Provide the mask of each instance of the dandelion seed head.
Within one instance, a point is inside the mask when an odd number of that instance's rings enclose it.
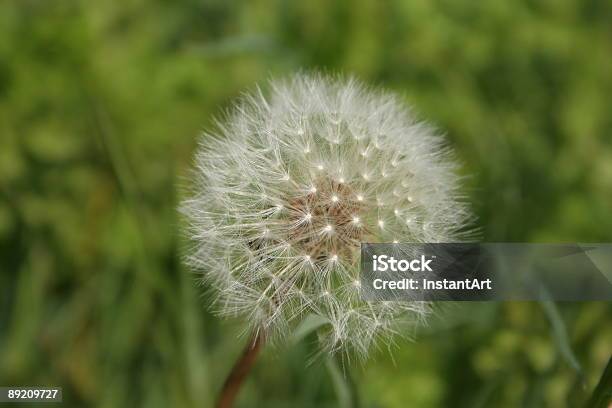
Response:
[[[359,298],[359,257],[361,242],[450,242],[462,240],[471,217],[469,209],[461,199],[459,177],[441,137],[430,127],[414,118],[409,109],[393,94],[369,89],[357,81],[317,75],[299,75],[287,80],[271,82],[268,94],[260,91],[245,95],[216,130],[204,137],[197,153],[192,194],[182,204],[181,208],[189,223],[188,231],[193,243],[188,260],[202,275],[214,294],[213,309],[224,316],[241,316],[270,341],[282,340],[310,313],[320,314],[330,322],[320,335],[324,349],[330,352],[354,351],[363,359],[377,342],[390,342],[402,322],[420,322],[429,311],[428,303],[366,302]]]

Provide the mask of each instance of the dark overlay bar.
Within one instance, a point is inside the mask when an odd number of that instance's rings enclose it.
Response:
[[[476,243],[378,244],[364,243],[361,247],[361,291],[363,300],[376,301],[542,301],[546,300],[565,301],[612,301],[612,244],[538,244],[516,243]]]

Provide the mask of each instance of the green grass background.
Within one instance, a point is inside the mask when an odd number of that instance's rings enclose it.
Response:
[[[612,222],[612,2],[604,0],[481,1],[315,0],[302,1],[128,0],[120,1],[5,0],[0,3],[0,385],[62,385],[65,407],[208,407],[243,344],[239,322],[222,321],[211,315],[195,277],[180,264],[184,244],[177,210],[198,136],[246,88],[299,70],[318,69],[348,74],[398,92],[422,114],[446,132],[470,176],[468,190],[486,241],[564,242],[611,242]],[[367,364],[348,368],[363,407],[581,407],[594,388],[612,351],[612,310],[609,303],[562,304],[545,308],[536,303],[466,304],[447,308],[411,341],[401,341],[393,353],[377,352]],[[342,388],[322,360],[307,366],[314,340],[309,337],[295,346],[266,350],[239,396],[239,407],[332,407],[342,404]]]

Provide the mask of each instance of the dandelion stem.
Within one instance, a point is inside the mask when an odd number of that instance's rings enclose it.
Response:
[[[218,398],[216,406],[218,408],[232,408],[233,402],[237,395],[244,380],[248,374],[255,361],[263,343],[263,339],[260,333],[256,331],[246,345],[241,355],[234,365],[223,386]]]

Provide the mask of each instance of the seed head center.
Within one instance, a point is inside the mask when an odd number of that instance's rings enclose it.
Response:
[[[353,188],[345,182],[341,183],[329,178],[320,178],[313,183],[313,187],[306,194],[302,191],[286,201],[289,203],[287,215],[290,227],[288,231],[288,241],[292,243],[293,247],[298,248],[316,260],[325,259],[353,258],[366,231],[361,222],[361,214],[365,208],[365,203],[358,199]],[[299,222],[307,218],[309,222]]]

